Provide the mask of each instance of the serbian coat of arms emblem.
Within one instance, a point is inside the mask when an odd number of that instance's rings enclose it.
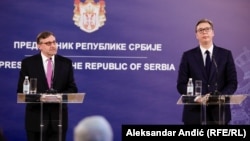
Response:
[[[103,0],[98,1],[100,2],[96,2],[93,0],[85,0],[85,2],[81,2],[80,0],[75,0],[74,3],[74,13],[73,18],[74,24],[80,28],[82,30],[88,33],[91,33],[97,30],[104,25],[105,21],[106,21],[105,10],[105,1]]]

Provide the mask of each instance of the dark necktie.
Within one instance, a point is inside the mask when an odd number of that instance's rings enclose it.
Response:
[[[206,58],[205,67],[208,77],[210,73],[211,63],[210,52],[208,50],[204,53],[206,53]]]
[[[46,59],[48,60],[47,65],[47,74],[46,75],[49,88],[51,88],[52,72],[53,71],[52,68],[52,59],[50,58]]]

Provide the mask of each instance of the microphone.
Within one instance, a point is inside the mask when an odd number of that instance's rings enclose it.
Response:
[[[216,62],[214,54],[212,56],[212,61],[215,67],[216,71],[216,77],[215,88],[214,95],[219,95],[218,86],[218,72],[219,74],[218,70],[218,66]]]

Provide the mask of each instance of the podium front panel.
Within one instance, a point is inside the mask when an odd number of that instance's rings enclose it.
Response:
[[[40,141],[44,141],[43,138],[43,131],[46,127],[45,126],[46,124],[44,123],[52,122],[57,124],[58,126],[59,137],[59,141],[62,141],[62,125],[63,127],[62,120],[62,116],[63,112],[62,105],[65,103],[83,103],[84,97],[85,97],[85,93],[57,93],[49,94],[45,93],[33,94],[28,94],[18,93],[17,96],[17,103],[29,103],[40,104]],[[43,110],[44,106],[47,103],[58,103],[59,107],[58,114],[58,118],[52,119],[47,120],[49,119],[44,118],[44,114]]]
[[[235,94],[231,95],[209,95],[208,97],[202,96],[199,98],[204,98],[205,100],[201,102],[195,102],[195,100],[196,96],[191,96],[183,95],[178,99],[177,104],[180,105],[200,106],[200,113],[201,124],[205,124],[203,125],[214,123],[221,125],[225,124],[225,115],[224,110],[225,112],[225,106],[228,105],[234,104],[237,105],[241,104],[249,95],[247,94]],[[206,116],[207,110],[207,109],[209,105],[217,105],[218,109],[218,120],[219,121],[211,122],[206,119],[207,115]]]

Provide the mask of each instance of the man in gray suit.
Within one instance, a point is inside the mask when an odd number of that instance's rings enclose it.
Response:
[[[213,24],[210,20],[206,19],[202,19],[197,22],[195,29],[195,34],[199,44],[198,46],[183,53],[179,67],[177,82],[177,89],[180,94],[183,95],[187,93],[187,83],[189,78],[192,78],[194,83],[196,79],[197,80],[202,80],[202,95],[232,95],[236,91],[238,82],[237,81],[237,74],[233,57],[231,51],[220,47],[214,44],[213,40],[214,34],[214,28]],[[228,124],[231,119],[231,112],[230,105],[223,105],[223,108],[219,107],[219,105],[210,105],[203,107],[199,104],[192,105],[184,105],[183,112],[182,120],[185,125],[192,124],[201,124],[205,123],[212,124],[221,124],[220,120],[224,120],[223,124]],[[206,58],[208,55],[208,63],[206,63]],[[209,67],[206,69],[207,65]],[[199,102],[199,99],[196,101]],[[204,113],[206,110],[206,114]]]
[[[72,61],[69,59],[59,55],[57,55],[57,45],[56,38],[52,32],[45,31],[37,35],[37,45],[40,52],[37,54],[23,59],[19,76],[17,92],[22,93],[24,77],[29,75],[29,78],[37,78],[37,93],[53,93],[55,92],[60,93],[77,93],[78,90],[75,82],[73,70]],[[43,125],[42,137],[43,141],[59,141],[60,137],[62,141],[66,141],[66,134],[68,126],[68,110],[66,104],[62,104],[62,126],[60,126],[62,130],[59,130],[59,115],[60,107],[58,103],[43,103]],[[25,125],[27,136],[27,141],[40,141],[40,132],[41,134],[40,121],[41,105],[38,103],[27,103],[26,107],[25,120]],[[52,77],[47,79],[46,75],[47,71],[47,65],[50,59],[52,62]],[[63,136],[59,136],[61,131]],[[50,78],[52,82],[48,82]]]

